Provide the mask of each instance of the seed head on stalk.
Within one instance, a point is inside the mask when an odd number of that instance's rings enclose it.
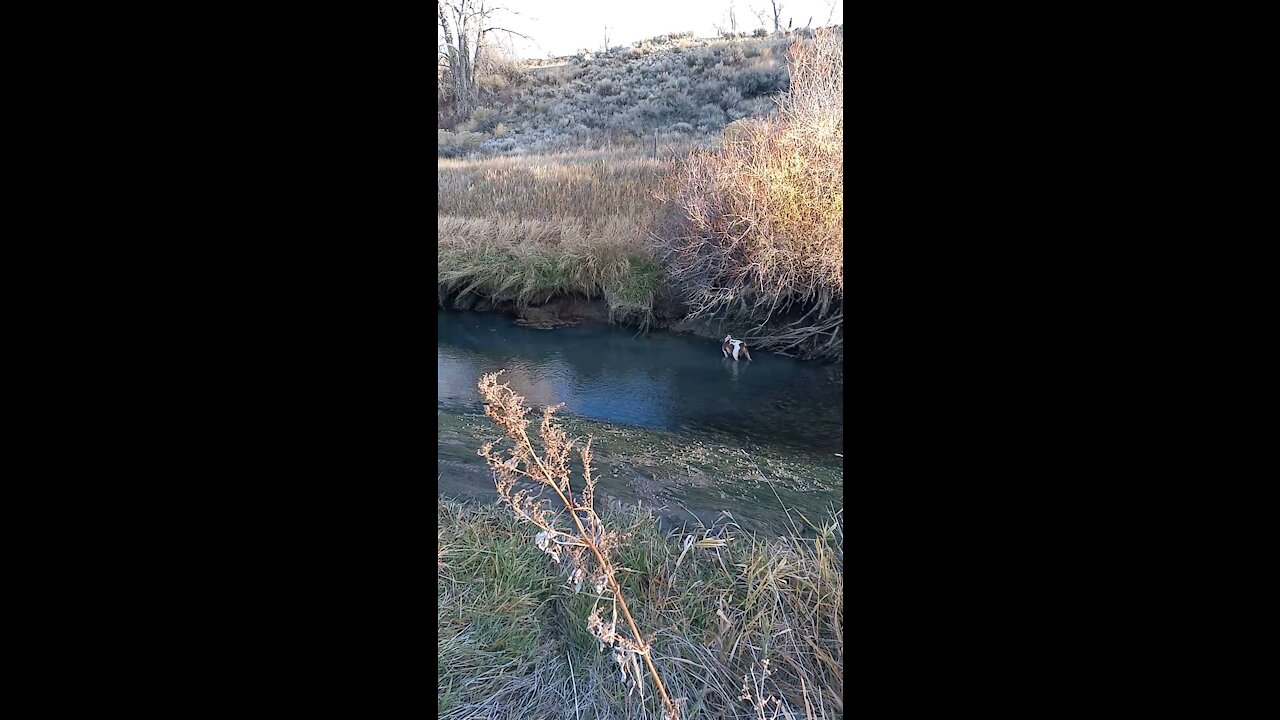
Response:
[[[508,505],[517,517],[540,528],[533,542],[556,562],[569,566],[569,583],[577,592],[588,577],[598,594],[610,596],[614,606],[612,621],[606,624],[600,616],[598,604],[588,619],[588,628],[604,647],[612,647],[625,681],[628,667],[632,668],[630,681],[639,687],[642,679],[638,661],[642,659],[661,697],[664,709],[664,720],[679,720],[679,704],[671,700],[651,658],[651,641],[642,636],[620,590],[609,553],[620,544],[621,534],[607,530],[593,507],[595,482],[591,472],[591,440],[578,450],[583,464],[584,488],[581,498],[575,500],[570,483],[569,457],[576,444],[552,418],[561,405],[544,407],[539,432],[543,447],[541,455],[534,448],[528,434],[529,423],[523,397],[514,393],[508,384],[498,384],[500,372],[483,375],[478,384],[486,415],[501,427],[512,445],[504,451],[495,450],[496,442],[485,443],[479,451],[493,472],[500,503]],[[549,488],[565,507],[571,526],[566,530],[558,526],[563,514],[552,510],[550,500],[542,495]],[[522,478],[534,483],[537,491],[515,487]],[[626,623],[619,633],[618,610]]]

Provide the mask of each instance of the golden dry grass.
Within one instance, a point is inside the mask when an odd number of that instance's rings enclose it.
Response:
[[[654,195],[662,165],[641,153],[626,147],[547,154],[469,159],[438,159],[438,216],[499,217],[506,219],[547,219],[568,217],[586,220],[619,217],[650,223],[662,204]]]
[[[442,298],[473,292],[498,300],[512,300],[521,304],[539,303],[559,294],[606,299],[612,319],[648,326],[660,279],[646,235],[662,203],[653,196],[659,174],[659,163],[627,149],[613,148],[536,156],[438,161],[438,284]]]

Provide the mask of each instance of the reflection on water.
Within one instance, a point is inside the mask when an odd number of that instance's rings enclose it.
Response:
[[[512,320],[498,314],[438,311],[438,402],[441,407],[479,406],[476,384],[481,374],[505,368],[504,380],[526,399],[526,405],[566,404],[563,411],[595,419],[663,430],[715,430],[762,445],[781,445],[827,455],[843,452],[842,393],[842,365],[799,361],[754,350],[752,362],[724,359],[718,341],[659,333],[646,336],[596,323],[547,331],[516,326]]]

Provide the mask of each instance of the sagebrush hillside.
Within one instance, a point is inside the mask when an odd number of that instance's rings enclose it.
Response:
[[[542,61],[509,61],[490,55],[480,76],[481,106],[464,118],[452,114],[449,83],[438,82],[439,121],[438,154],[451,157],[478,150],[519,154],[609,143],[625,145],[651,143],[656,130],[660,142],[683,142],[719,134],[727,124],[745,117],[764,117],[774,112],[774,98],[790,86],[786,50],[797,33],[699,40],[686,33],[649,39],[633,46]]]

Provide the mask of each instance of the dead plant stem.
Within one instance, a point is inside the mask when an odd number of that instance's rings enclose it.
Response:
[[[665,707],[674,716],[676,711],[674,704],[667,693],[656,668],[651,658],[650,647],[641,634],[617,582],[612,565],[600,551],[594,540],[583,525],[577,514],[578,507],[568,499],[550,474],[533,448],[526,432],[521,428],[521,439],[530,455],[534,459],[543,475],[564,504],[570,510],[569,514],[577,528],[581,537],[600,563],[611,586],[643,656],[649,671],[662,698]],[[585,508],[590,512],[595,513],[589,508]]]

